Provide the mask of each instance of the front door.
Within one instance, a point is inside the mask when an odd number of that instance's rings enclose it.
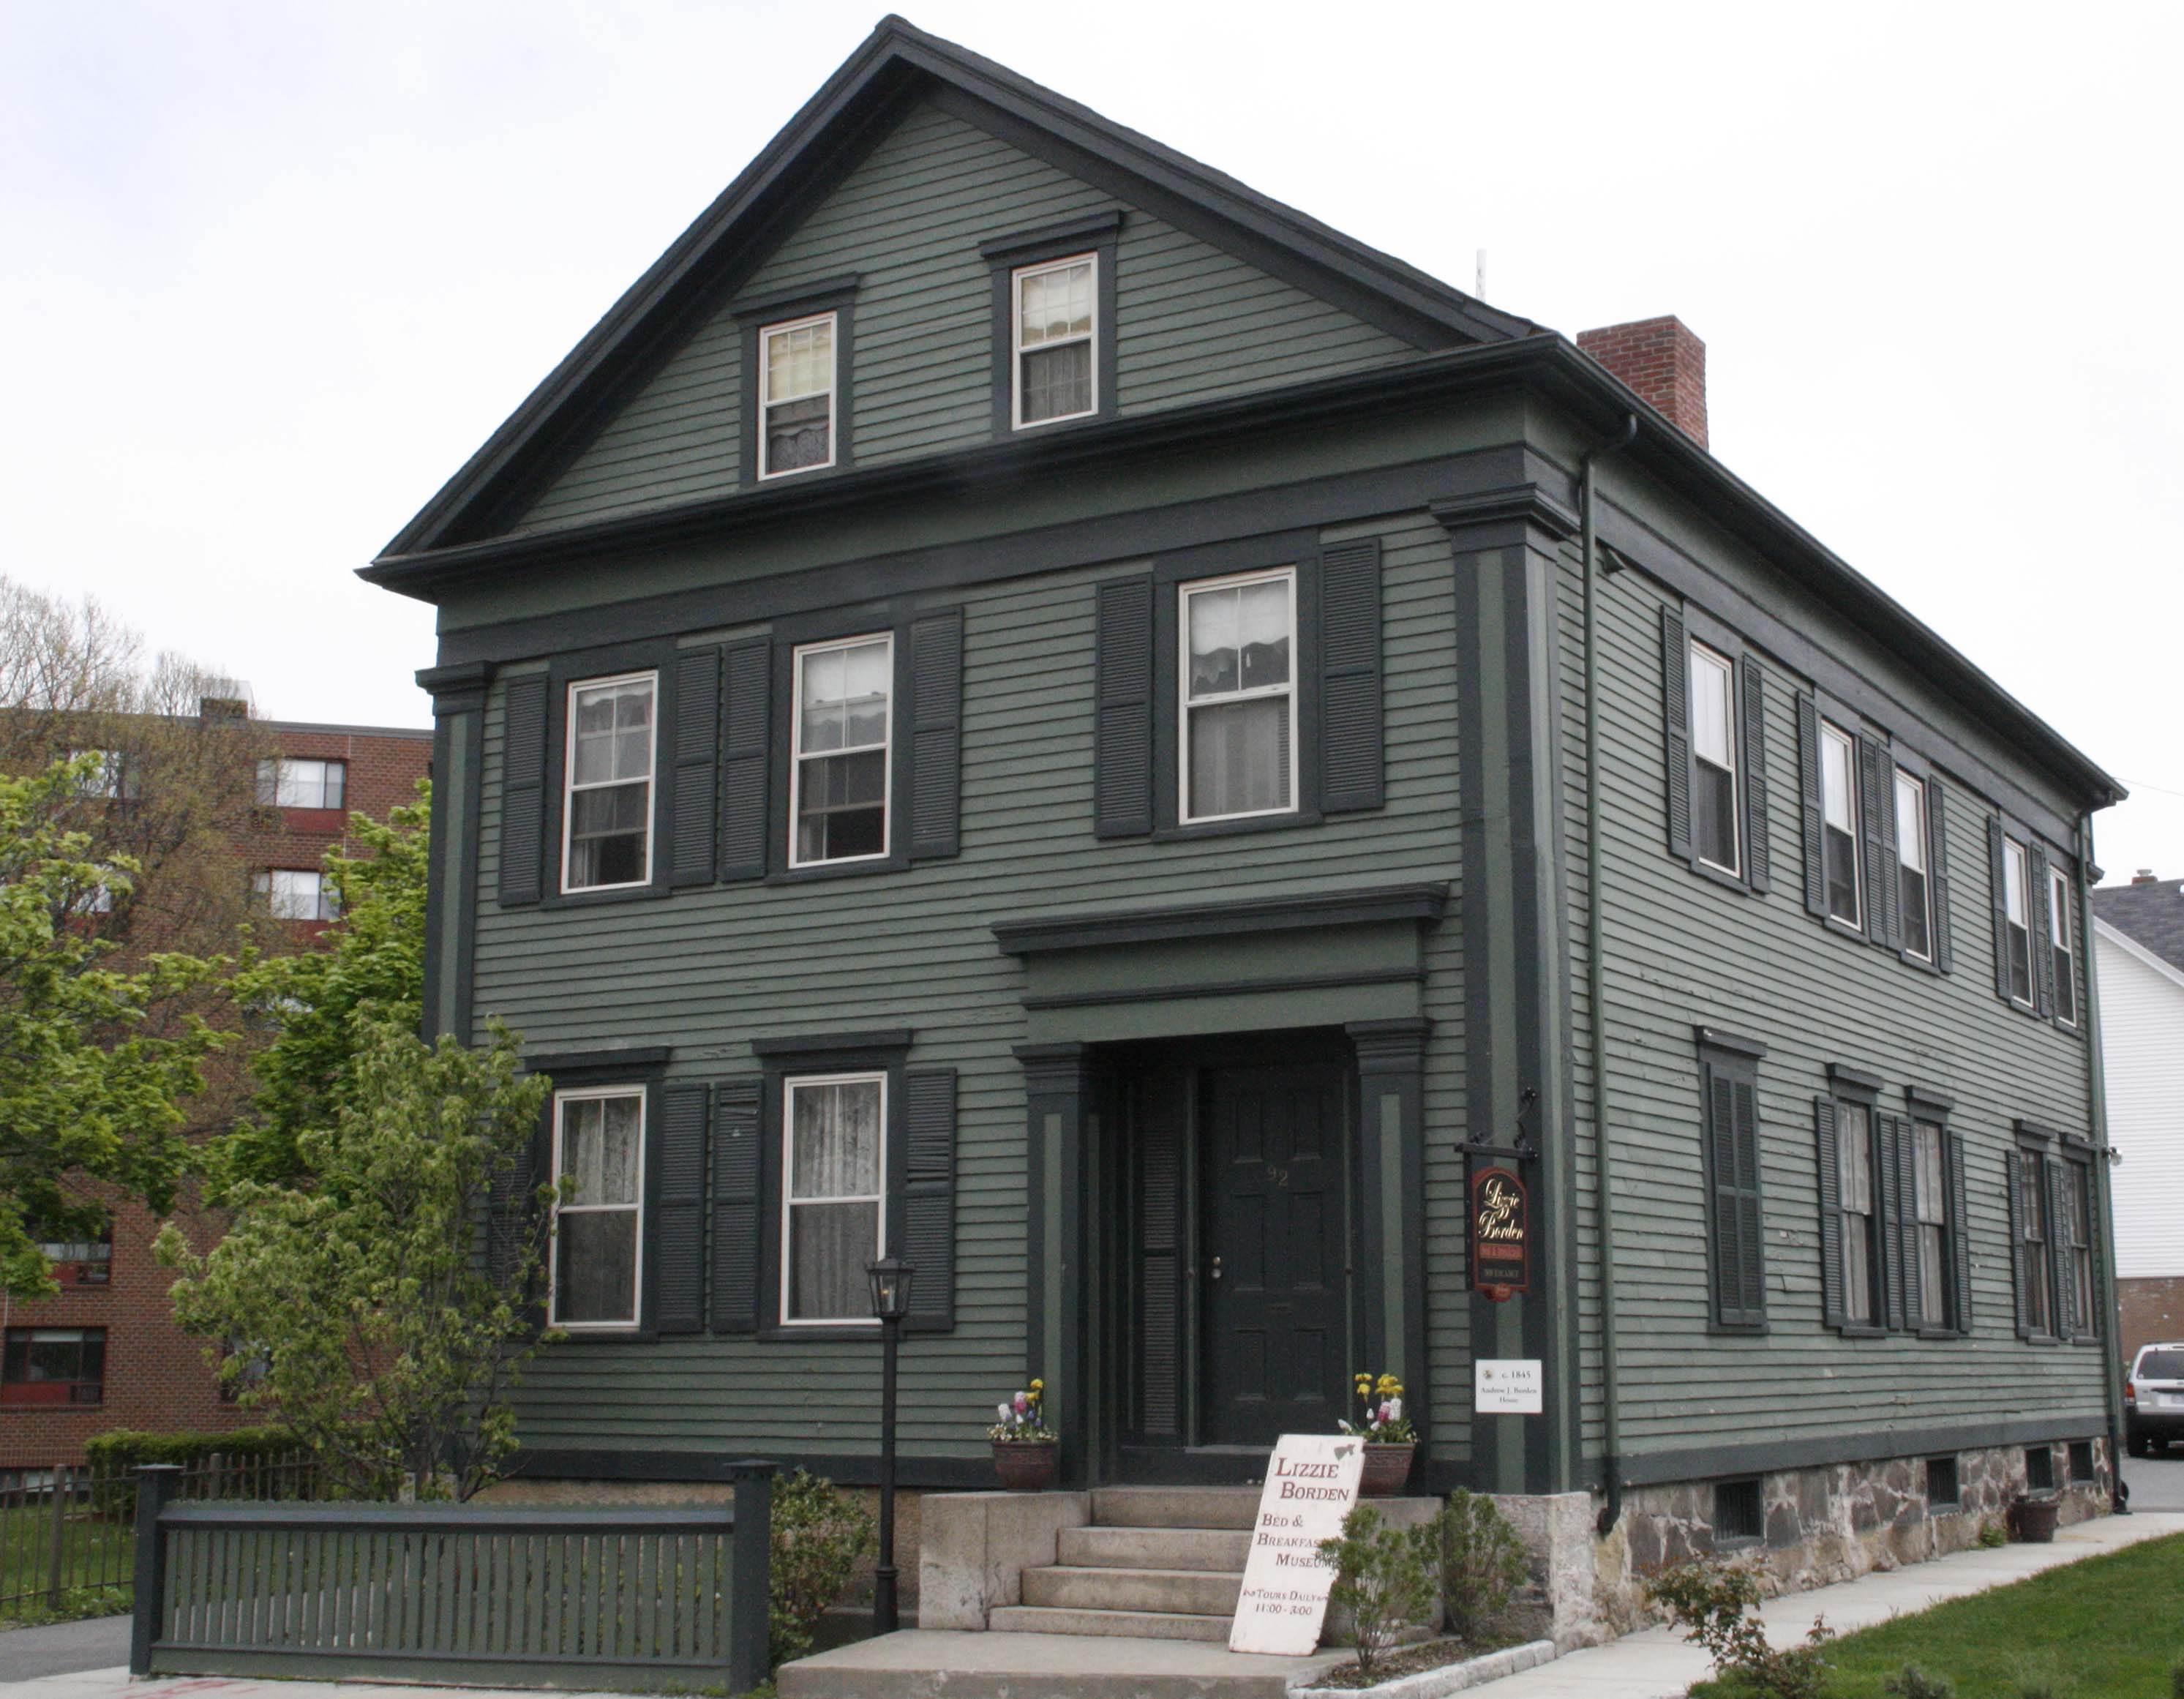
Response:
[[[1204,1423],[1206,1440],[1216,1445],[1269,1446],[1284,1432],[1329,1432],[1346,1408],[1343,1138],[1346,1073],[1337,1066],[1213,1067],[1202,1074],[1201,1120],[1206,1206],[1201,1259],[1206,1356]]]

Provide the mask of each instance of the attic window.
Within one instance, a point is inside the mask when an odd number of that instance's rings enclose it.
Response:
[[[761,423],[759,433],[760,478],[833,466],[835,460],[833,421],[836,393],[835,314],[829,312],[761,328],[760,334]]]
[[[1098,409],[1095,349],[1098,255],[1087,253],[1017,270],[1012,274],[1014,365],[1014,425],[1018,428],[1093,415]]]

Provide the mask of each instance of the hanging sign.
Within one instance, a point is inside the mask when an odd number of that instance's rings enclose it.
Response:
[[[1274,1447],[1261,1499],[1228,1648],[1233,1652],[1305,1657],[1317,1648],[1335,1574],[1317,1554],[1320,1542],[1340,1536],[1343,1520],[1357,1502],[1362,1464],[1362,1443],[1346,1435],[1282,1435]]]
[[[1469,1181],[1471,1260],[1471,1281],[1474,1289],[1497,1301],[1529,1290],[1529,1200],[1524,1182],[1513,1170],[1499,1165],[1476,1168]]]

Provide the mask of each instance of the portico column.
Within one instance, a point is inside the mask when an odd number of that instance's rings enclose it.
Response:
[[[421,670],[415,675],[419,685],[432,694],[435,721],[430,814],[430,856],[425,939],[422,1036],[428,1042],[446,1033],[466,1044],[471,1039],[480,799],[482,795],[484,708],[493,671],[485,662],[472,662]]]
[[[1390,1372],[1404,1383],[1409,1408],[1423,1429],[1431,1429],[1433,1416],[1428,1393],[1423,1212],[1424,1178],[1422,1112],[1424,1047],[1432,1023],[1423,1017],[1356,1022],[1346,1028],[1356,1050],[1359,1078],[1360,1279],[1357,1306],[1357,1332],[1350,1368]]]
[[[1079,1043],[1017,1045],[1015,1053],[1023,1068],[1027,1111],[1027,1378],[1041,1377],[1046,1384],[1049,1414],[1061,1432],[1061,1484],[1074,1487],[1088,1484],[1096,1437],[1091,1428],[1095,1405],[1086,1383],[1089,1371],[1090,1284],[1085,1214],[1089,1196],[1088,1047]]]

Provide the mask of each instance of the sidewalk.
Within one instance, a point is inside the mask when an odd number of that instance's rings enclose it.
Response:
[[[1975,1550],[1770,1601],[1762,1615],[1777,1646],[1797,1642],[1818,1615],[1839,1633],[1847,1633],[2038,1574],[2043,1570],[2153,1538],[2184,1532],[2184,1512],[2149,1513],[2103,1518],[2059,1529],[2050,1546],[2014,1544],[1992,1550]],[[1497,1699],[1674,1699],[1711,1672],[1708,1658],[1673,1628],[1645,1630],[1604,1646],[1577,1652],[1540,1668],[1470,1691]]]

